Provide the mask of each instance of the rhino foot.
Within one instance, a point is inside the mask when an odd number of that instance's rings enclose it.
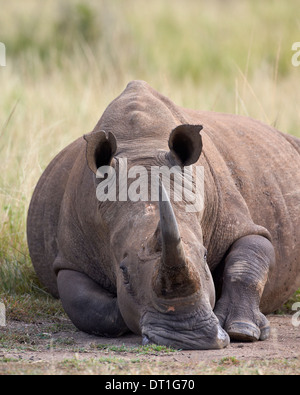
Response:
[[[257,325],[251,322],[243,321],[245,322],[239,321],[234,321],[226,325],[225,329],[228,334],[232,340],[244,342],[252,342],[260,340],[265,340],[269,338],[270,334],[270,326],[267,319],[262,315],[263,320]]]
[[[226,297],[219,301],[215,310],[215,313],[219,320],[221,325],[230,337],[231,340],[245,342],[254,342],[260,340],[265,340],[269,338],[270,334],[270,325],[267,319],[259,310],[255,309],[257,311],[250,310],[244,305],[235,306],[227,300],[226,304]]]
[[[259,328],[251,323],[241,322],[233,322],[227,329],[227,333],[229,334],[230,338],[234,340],[246,342],[250,342],[259,340],[260,336],[260,332]]]
[[[237,341],[250,342],[260,340],[265,340],[269,338],[270,334],[270,326],[266,326],[260,330],[257,326],[250,323],[235,322],[233,323],[232,323],[228,329],[227,333],[229,334],[230,338]]]
[[[226,259],[223,280],[223,286],[221,298],[218,302],[214,311],[221,324],[232,340],[253,342],[259,340],[266,340],[270,335],[270,325],[267,319],[260,311],[260,301],[268,275],[269,267],[274,263],[275,257],[273,246],[268,240],[260,236],[246,236],[234,243]]]

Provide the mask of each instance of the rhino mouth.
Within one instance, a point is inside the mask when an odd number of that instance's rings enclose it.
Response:
[[[228,334],[222,329],[216,316],[212,312],[203,316],[202,311],[197,311],[192,314],[185,314],[181,315],[171,314],[163,314],[157,311],[148,311],[141,317],[141,324],[143,340],[143,344],[151,343],[184,350],[197,350],[220,349],[227,347],[230,342]]]

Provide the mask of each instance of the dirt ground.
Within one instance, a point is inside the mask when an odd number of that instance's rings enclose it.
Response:
[[[292,325],[291,316],[269,316],[272,328],[271,336],[268,341],[252,343],[232,343],[224,350],[194,351],[169,350],[157,347],[150,347],[146,348],[141,346],[141,338],[135,335],[128,335],[117,339],[101,338],[93,336],[77,331],[71,323],[66,319],[57,323],[45,322],[30,324],[14,321],[8,322],[6,327],[0,329],[0,375],[7,374],[209,374],[228,373],[232,374],[251,373],[257,374],[272,373],[300,374],[300,326],[296,327]]]

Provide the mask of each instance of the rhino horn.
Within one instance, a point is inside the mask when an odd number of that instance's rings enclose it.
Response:
[[[162,249],[162,256],[156,273],[154,277],[154,291],[158,297],[172,299],[170,298],[184,297],[193,294],[197,291],[197,286],[195,283],[195,276],[193,276],[186,258],[183,245],[175,215],[171,203],[163,185],[160,183],[159,203],[160,219],[160,225]]]

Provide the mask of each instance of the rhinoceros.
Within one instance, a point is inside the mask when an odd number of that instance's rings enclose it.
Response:
[[[38,277],[52,295],[60,298],[67,315],[79,330],[101,336],[117,337],[130,331],[140,335],[143,344],[153,343],[181,349],[219,349],[227,346],[231,340],[254,341],[268,339],[271,327],[266,316],[281,306],[300,285],[300,140],[253,119],[242,116],[181,108],[143,81],[131,81],[121,95],[108,106],[93,131],[76,140],[57,155],[43,173],[35,189],[29,209],[27,228],[29,251]],[[126,158],[128,169],[139,166],[149,169],[154,166],[180,167],[197,166],[204,168],[204,204],[200,211],[187,212],[185,199],[176,201],[167,195],[165,186],[160,182],[158,201],[131,200],[99,201],[96,195],[97,189],[106,178],[100,179],[96,170],[105,166],[113,168],[117,175],[120,161]]]

